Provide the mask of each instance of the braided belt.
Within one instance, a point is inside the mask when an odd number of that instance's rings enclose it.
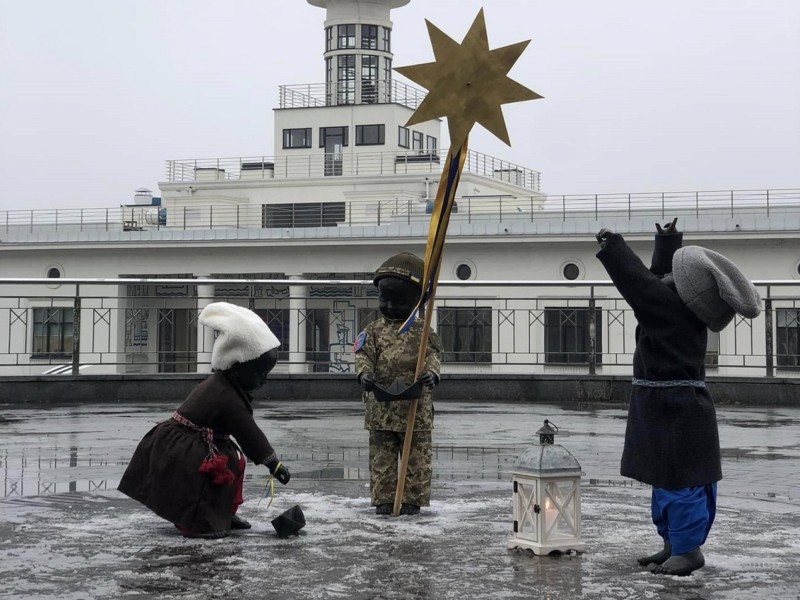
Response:
[[[199,432],[209,447],[210,453],[212,456],[218,453],[219,451],[214,442],[214,438],[223,439],[223,440],[231,438],[228,434],[216,434],[212,428],[208,427],[200,427],[184,417],[176,411],[172,414],[172,419],[181,424],[191,429]]]
[[[693,380],[676,380],[656,381],[633,378],[632,383],[634,386],[655,388],[680,387],[684,387],[705,388],[706,384],[705,381]]]
[[[234,474],[228,466],[229,457],[221,453],[214,442],[215,437],[218,439],[229,439],[230,436],[226,434],[220,434],[215,436],[214,430],[209,427],[200,427],[190,421],[176,411],[171,416],[176,422],[200,433],[208,448],[208,453],[201,463],[198,471],[208,474],[216,485],[226,485],[232,483],[235,478]]]

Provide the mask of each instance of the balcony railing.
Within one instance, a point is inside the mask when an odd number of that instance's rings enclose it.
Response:
[[[279,86],[279,107],[283,109],[290,108],[309,108],[342,105],[363,104],[377,104],[396,103],[415,110],[426,96],[426,91],[395,80],[362,80],[360,81],[283,85]]]
[[[260,156],[224,158],[179,159],[166,161],[166,181],[170,183],[183,182],[199,182],[314,178],[319,177],[366,177],[428,173],[439,175],[443,167],[439,154],[424,151],[388,152],[346,152],[334,154],[317,153],[295,154],[280,157]],[[469,151],[464,166],[464,172],[512,184],[534,192],[540,191],[541,173],[513,163],[473,151]]]
[[[689,232],[773,232],[800,231],[800,189],[637,193],[549,196],[520,196],[464,195],[458,197],[451,223],[514,225],[540,222],[546,233],[596,233],[598,221],[623,233],[652,232],[653,220],[680,217],[683,230]],[[0,239],[4,242],[29,241],[38,234],[54,234],[58,232],[130,232],[160,230],[304,228],[306,237],[349,237],[347,226],[428,225],[432,200],[421,197],[413,199],[371,200],[365,199],[309,205],[284,203],[278,198],[271,204],[262,205],[218,206],[205,203],[200,198],[176,208],[141,205],[133,205],[102,209],[53,209],[0,211]],[[486,235],[490,230],[475,230],[474,235]],[[393,235],[392,230],[387,228],[385,236]]]
[[[213,333],[198,326],[197,314],[208,302],[224,300],[250,307],[263,317],[282,342],[279,371],[353,373],[352,344],[360,329],[377,315],[377,297],[369,280],[209,279],[128,279],[0,279],[0,375],[154,373],[209,371]],[[609,281],[442,281],[432,320],[445,345],[443,373],[631,375],[636,321],[632,311]],[[710,338],[707,368],[710,374],[729,376],[800,377],[800,281],[755,281],[764,301],[764,312],[754,321],[736,318],[717,338]],[[315,348],[307,349],[306,340],[314,340]]]

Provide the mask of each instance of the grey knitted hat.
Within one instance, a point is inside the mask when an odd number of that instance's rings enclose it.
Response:
[[[734,263],[719,253],[697,246],[686,246],[677,250],[673,256],[672,270],[679,297],[686,305],[711,331],[718,332],[725,328],[736,314],[753,319],[761,313],[761,298],[755,287],[745,276]]]

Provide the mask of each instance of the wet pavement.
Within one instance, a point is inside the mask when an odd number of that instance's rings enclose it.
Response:
[[[138,441],[153,424],[169,416],[174,404],[120,404],[30,408],[0,407],[0,598],[209,598],[366,599],[531,598],[555,600],[578,598],[750,599],[757,598],[800,599],[800,408],[718,409],[725,479],[720,483],[717,520],[704,549],[707,567],[686,578],[653,575],[638,566],[633,557],[653,551],[660,544],[649,519],[649,487],[619,477],[625,408],[570,407],[562,405],[439,402],[436,411],[433,504],[418,517],[378,517],[368,503],[367,447],[360,402],[261,402],[255,415],[294,476],[287,487],[278,486],[272,506],[260,498],[267,470],[249,465],[242,514],[255,528],[218,541],[184,540],[169,524],[114,489]],[[534,441],[533,433],[547,417],[561,428],[555,441],[570,450],[583,467],[583,554],[541,557],[506,549],[512,522],[510,470],[515,458]],[[301,537],[278,539],[268,521],[295,504],[301,504],[308,522]]]

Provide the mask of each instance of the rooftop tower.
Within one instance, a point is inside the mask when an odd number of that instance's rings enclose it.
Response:
[[[369,104],[391,102],[392,61],[391,42],[392,23],[390,17],[390,10],[408,4],[410,0],[307,0],[311,5],[326,9],[324,58],[325,62],[326,105],[359,104]]]

